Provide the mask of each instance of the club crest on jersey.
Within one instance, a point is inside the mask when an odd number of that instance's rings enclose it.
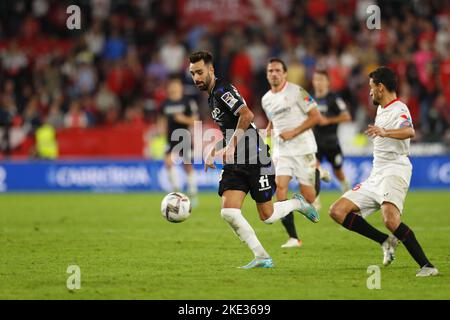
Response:
[[[221,99],[231,108],[235,107],[233,106],[239,101],[229,92],[227,92],[221,96]]]

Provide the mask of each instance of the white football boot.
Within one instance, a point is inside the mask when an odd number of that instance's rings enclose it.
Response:
[[[301,247],[302,245],[302,240],[294,238],[289,238],[287,242],[280,247],[283,248],[290,248]]]
[[[395,237],[390,235],[383,243],[381,246],[383,251],[383,265],[386,266],[390,265],[391,263],[395,258],[395,248],[397,247],[399,240]]]
[[[435,276],[439,274],[438,269],[434,267],[431,267],[425,266],[421,268],[416,275],[418,277],[422,277]]]

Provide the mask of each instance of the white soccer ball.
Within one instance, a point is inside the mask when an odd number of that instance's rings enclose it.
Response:
[[[161,212],[164,218],[170,222],[178,223],[184,221],[189,218],[192,209],[191,205],[190,200],[186,195],[180,192],[174,192],[167,194],[164,198],[161,203]]]

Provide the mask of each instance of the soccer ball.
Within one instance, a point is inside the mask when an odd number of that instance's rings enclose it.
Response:
[[[185,194],[178,192],[174,192],[167,194],[164,198],[161,203],[161,212],[164,218],[170,222],[177,223],[185,221],[190,215],[192,207],[191,206],[190,200]]]

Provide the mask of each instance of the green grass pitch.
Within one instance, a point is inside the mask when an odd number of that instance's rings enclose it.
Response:
[[[187,221],[178,224],[168,223],[158,211],[163,194],[5,194],[0,196],[0,299],[324,299],[450,299],[450,229],[449,192],[410,192],[407,197],[403,219],[415,232],[427,255],[442,274],[431,278],[415,278],[417,266],[401,244],[397,250],[397,259],[387,269],[382,266],[382,252],[380,246],[335,224],[328,216],[327,208],[338,197],[338,193],[322,193],[321,222],[313,224],[298,214],[295,221],[304,245],[298,249],[281,249],[280,245],[286,241],[286,235],[280,222],[267,226],[258,219],[254,202],[248,196],[242,211],[254,228],[261,241],[274,260],[276,268],[245,270],[235,268],[252,260],[252,253],[237,238],[220,216],[220,198],[214,193],[200,194],[200,203]],[[79,265],[81,273],[81,289],[69,291],[66,286],[68,265]],[[379,265],[381,272],[381,289],[369,290],[366,285],[369,275],[366,269],[371,265]],[[384,231],[380,214],[376,213],[368,220]]]

